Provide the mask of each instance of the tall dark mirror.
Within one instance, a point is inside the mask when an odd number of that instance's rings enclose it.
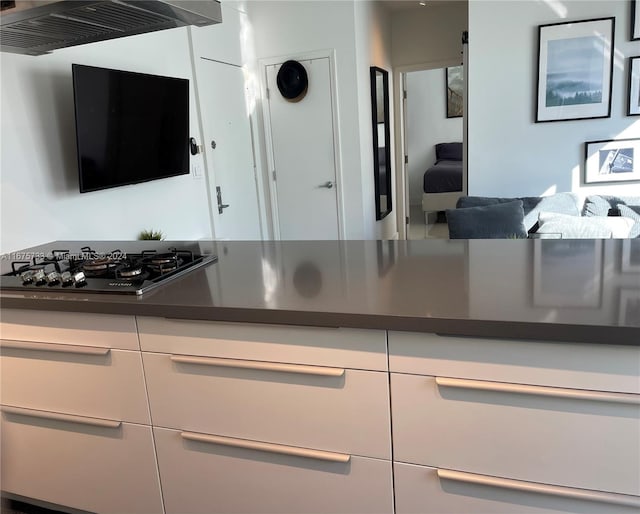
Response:
[[[376,220],[381,220],[391,212],[392,208],[390,134],[389,103],[388,72],[378,67],[370,67],[371,89],[373,145],[375,197],[376,209]]]

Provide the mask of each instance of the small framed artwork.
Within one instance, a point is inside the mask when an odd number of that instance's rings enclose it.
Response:
[[[622,250],[621,271],[623,272],[640,273],[640,239],[627,239],[622,241]]]
[[[637,57],[631,57],[629,60],[629,81],[628,90],[629,94],[628,103],[628,116],[640,115],[640,56]]]
[[[533,305],[539,307],[599,307],[601,302],[603,258],[603,243],[601,239],[535,239],[534,244],[534,264]]]
[[[631,40],[640,40],[640,9],[639,0],[631,0],[631,26],[630,28]]]
[[[640,327],[640,290],[636,289],[620,289],[619,316],[619,326],[627,326]]]
[[[463,66],[447,67],[446,70],[446,96],[447,118],[463,117],[463,97],[464,85]]]
[[[558,23],[539,26],[537,103],[536,122],[560,121],[610,117],[611,109],[611,99],[615,18],[611,17],[583,21]]]
[[[640,180],[640,165],[638,161],[640,157],[640,139],[623,139],[619,140],[594,141],[585,143],[585,163],[584,184],[627,182]]]

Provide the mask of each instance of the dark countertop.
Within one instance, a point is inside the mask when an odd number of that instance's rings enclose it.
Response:
[[[187,244],[220,257],[218,262],[197,270],[140,296],[79,292],[61,293],[33,290],[0,292],[1,308],[11,308],[155,316],[188,319],[420,331],[444,334],[617,344],[640,344],[640,240],[478,240],[374,241],[162,242],[160,249]],[[107,252],[112,250],[139,251],[142,242],[88,242],[96,251]],[[24,251],[47,252],[55,247],[77,251],[88,243],[67,241],[44,244]],[[2,274],[8,271],[11,254],[2,256]]]

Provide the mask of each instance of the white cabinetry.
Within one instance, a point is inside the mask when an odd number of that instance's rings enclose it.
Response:
[[[392,512],[391,446],[385,333],[378,331],[283,327],[138,318],[153,423],[165,504],[167,513],[303,512]]]
[[[534,513],[627,514],[640,508],[640,348],[636,346],[596,345],[443,337],[432,334],[230,323],[7,310],[3,311],[0,365],[2,491],[11,494],[95,513],[370,513],[403,514]]]
[[[396,506],[398,514],[413,512],[616,512],[640,507],[640,397],[637,392],[640,363],[640,351],[637,347],[607,346],[440,337],[434,335],[390,332],[389,340]]]
[[[0,371],[2,490],[12,494],[97,513],[161,513],[162,505],[141,357],[138,346],[135,319],[129,316],[109,316],[11,310],[2,312]]]

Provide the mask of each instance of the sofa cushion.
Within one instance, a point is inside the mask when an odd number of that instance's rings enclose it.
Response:
[[[621,196],[599,195],[591,195],[586,198],[583,208],[582,215],[589,217],[597,216],[620,215],[619,209],[619,205],[634,206],[640,206],[640,196]]]
[[[538,216],[540,212],[555,212],[575,216],[580,216],[579,198],[576,194],[568,192],[564,192],[544,197],[532,197],[510,198],[486,197],[473,196],[461,197],[455,206],[463,208],[498,204],[508,202],[515,200],[521,200],[523,204],[524,218],[524,223],[527,231],[532,231],[538,221]]]
[[[491,205],[452,209],[447,209],[446,214],[450,239],[482,239],[505,238],[527,238],[527,233],[524,223],[523,201],[519,200],[508,202],[502,202]]]
[[[455,143],[440,143],[435,146],[437,160],[449,160],[462,161],[462,143],[457,142]]]
[[[565,239],[588,239],[611,238],[628,238],[634,223],[632,219],[624,217],[588,217],[572,216],[550,212],[541,212],[539,215],[539,223],[538,234],[553,234]]]
[[[627,218],[634,220],[634,224],[630,232],[629,237],[632,238],[640,238],[640,206],[630,206],[619,204],[618,207],[621,216]]]

